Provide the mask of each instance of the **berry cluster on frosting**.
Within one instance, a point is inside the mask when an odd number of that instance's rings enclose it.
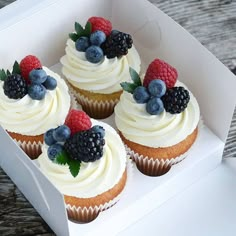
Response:
[[[160,59],[156,59],[152,61],[148,67],[144,77],[143,84],[140,78],[136,71],[130,68],[130,73],[133,83],[127,82],[121,83],[122,88],[126,91],[132,94],[135,101],[140,104],[146,104],[146,110],[149,114],[153,115],[157,115],[161,114],[165,110],[172,114],[177,114],[183,112],[187,106],[190,99],[190,96],[188,90],[181,86],[175,86],[177,80],[178,74],[176,69]]]
[[[57,85],[56,79],[46,74],[42,67],[40,60],[36,57],[32,55],[29,55],[21,60],[20,65],[16,60],[13,66],[12,72],[8,71],[10,70],[5,71],[4,69],[0,70],[0,80],[4,81],[3,86],[4,93],[8,98],[13,99],[21,99],[27,94],[34,100],[42,100],[46,94],[46,90],[54,90]]]
[[[81,162],[93,162],[100,159],[103,155],[103,148],[105,144],[105,131],[103,127],[98,125],[92,126],[90,118],[85,112],[73,109],[69,113],[63,125],[57,127],[57,128],[48,130],[44,135],[44,142],[49,146],[47,152],[48,158],[55,163],[63,165],[68,164],[71,173],[75,178],[78,174],[80,169]]]
[[[77,22],[75,22],[75,32],[68,35],[75,43],[75,49],[81,52],[85,52],[85,56],[88,61],[92,63],[98,63],[103,60],[104,56],[105,56],[109,59],[117,57],[119,58],[128,53],[128,49],[132,48],[133,41],[131,35],[117,30],[112,29],[112,25],[110,21],[102,17],[94,17],[89,18],[84,28]]]

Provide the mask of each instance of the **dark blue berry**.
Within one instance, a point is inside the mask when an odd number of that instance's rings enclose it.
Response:
[[[54,129],[52,129],[54,128],[50,129],[44,133],[44,142],[49,146],[53,145],[52,144],[56,143],[56,141],[53,136],[53,133]]]
[[[103,51],[100,47],[93,45],[88,48],[87,49],[85,53],[85,55],[88,61],[92,63],[96,63],[100,62],[103,58],[104,54],[103,56]]]
[[[147,102],[150,97],[150,94],[148,92],[147,88],[146,88],[142,86],[138,86],[134,91],[133,93],[133,97],[136,102],[142,104]]]
[[[46,72],[42,69],[33,69],[29,74],[29,79],[31,82],[32,83],[36,84],[40,84],[44,83],[47,78],[47,76]]]
[[[28,88],[28,95],[34,100],[42,100],[45,96],[46,92],[46,88],[41,84],[31,84]]]
[[[62,126],[58,126],[55,130],[54,128],[53,134],[53,138],[57,141],[60,142],[64,142],[70,137],[71,131],[69,127],[65,125],[60,125]]]
[[[159,98],[163,96],[165,94],[166,90],[166,86],[165,82],[159,79],[154,79],[156,80],[153,80],[149,83],[148,88],[149,93],[153,96],[159,97]]]
[[[83,52],[85,52],[88,47],[90,46],[90,42],[88,37],[83,36],[81,37],[80,38],[76,40],[75,44],[76,50]]]
[[[50,160],[54,161],[54,160],[57,156],[59,154],[63,151],[63,146],[60,144],[56,143],[48,147],[47,154]]]
[[[43,84],[44,87],[49,90],[54,90],[56,88],[57,84],[57,80],[50,76],[47,76],[47,77],[44,83]]]
[[[105,130],[102,126],[98,125],[96,125],[91,128],[94,132],[99,133],[100,133],[102,139],[103,137],[104,139],[105,134]]]
[[[152,97],[147,103],[146,106],[146,110],[149,114],[154,115],[158,115],[164,111],[164,108],[163,103],[161,99],[156,97]]]
[[[100,46],[104,41],[105,43],[106,37],[106,36],[104,32],[102,31],[96,30],[98,31],[94,31],[90,36],[90,41],[92,45]]]

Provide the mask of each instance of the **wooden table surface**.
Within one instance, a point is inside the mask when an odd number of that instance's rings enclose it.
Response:
[[[218,58],[223,63],[231,69],[235,64],[236,56],[236,0],[153,0],[149,0],[169,15],[191,33]],[[54,235],[48,226],[24,197],[0,167],[0,235]],[[231,157],[236,157],[236,111],[235,111],[224,152],[224,158]],[[0,0],[0,8],[14,1],[12,0]]]

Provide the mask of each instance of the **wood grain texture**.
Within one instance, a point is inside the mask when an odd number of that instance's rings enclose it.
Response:
[[[227,66],[230,68],[233,66],[233,60],[236,60],[236,0],[149,0],[179,23],[192,34],[205,46],[220,60]],[[3,171],[0,167],[0,235],[45,235],[49,236],[54,234],[38,214]],[[224,152],[224,157],[236,157],[236,111],[235,111],[229,134]],[[0,8],[12,2],[12,0],[0,0]]]

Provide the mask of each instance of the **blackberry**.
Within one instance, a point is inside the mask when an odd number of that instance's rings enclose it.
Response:
[[[21,75],[17,74],[10,74],[12,75],[8,75],[8,76],[4,82],[3,88],[4,90],[5,95],[12,99],[18,99],[24,97],[27,93],[27,85],[25,80]]]
[[[161,97],[162,101],[163,101],[164,107],[166,111],[171,113],[172,114],[177,114],[182,112],[187,106],[190,99],[190,96],[188,91],[183,87],[172,87],[174,88],[167,89],[167,90],[164,96]]]
[[[106,38],[106,40],[101,46],[102,50],[103,48],[104,55],[108,56],[106,57],[109,58],[120,57],[127,54],[129,49],[132,47],[133,41],[131,35],[115,30],[113,30],[110,35]]]
[[[102,134],[99,132],[97,132],[91,128],[91,129],[84,131],[78,132],[76,133],[68,139],[66,141],[64,144],[65,151],[69,154],[71,158],[75,160],[79,160],[83,162],[91,162],[95,161],[99,159],[103,156],[103,146],[105,145],[105,141],[103,138]]]

